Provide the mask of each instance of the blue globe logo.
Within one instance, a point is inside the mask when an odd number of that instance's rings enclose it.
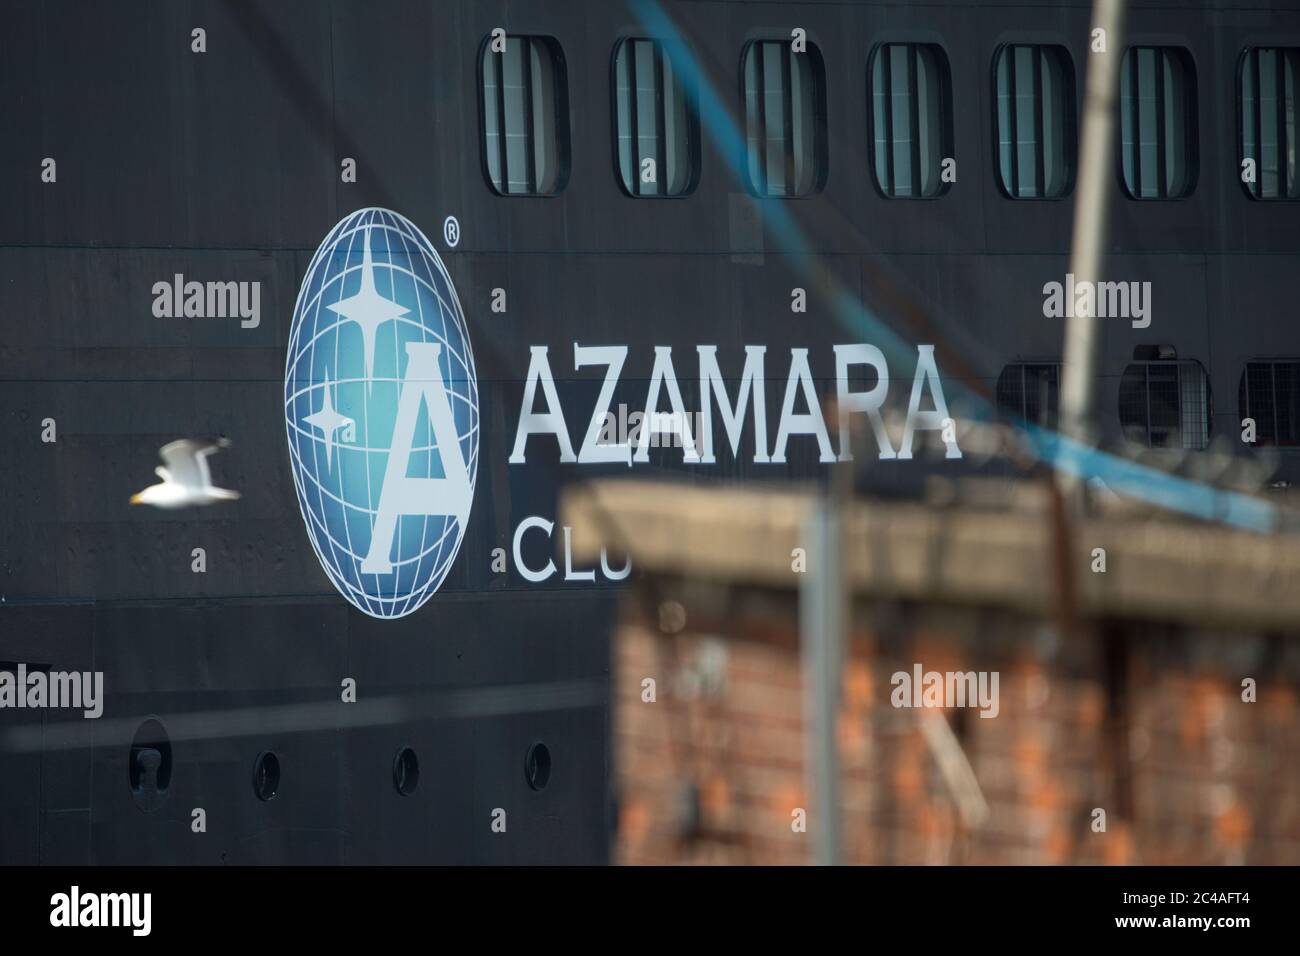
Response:
[[[356,608],[376,618],[398,618],[414,612],[434,594],[447,576],[463,539],[473,497],[478,457],[479,419],[476,372],[465,320],[451,280],[431,243],[409,219],[386,209],[366,208],[348,215],[333,228],[311,260],[297,298],[290,331],[285,374],[284,406],[291,469],[303,518],[315,552],[335,588]]]

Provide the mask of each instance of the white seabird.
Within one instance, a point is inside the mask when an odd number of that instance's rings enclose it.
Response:
[[[149,486],[130,498],[130,504],[146,504],[167,509],[213,504],[217,502],[239,499],[239,491],[213,487],[206,457],[231,444],[228,439],[222,438],[215,442],[183,439],[169,443],[159,450],[166,465],[155,468],[156,474],[163,479],[162,483]]]

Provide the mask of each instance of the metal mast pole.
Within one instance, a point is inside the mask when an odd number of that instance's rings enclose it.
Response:
[[[1109,180],[1112,175],[1120,64],[1123,56],[1123,27],[1125,0],[1095,0],[1089,31],[1088,56],[1079,169],[1069,270],[1076,283],[1100,281],[1108,226]],[[1063,435],[1085,445],[1094,445],[1097,435],[1095,420],[1097,358],[1099,347],[1095,306],[1081,313],[1071,309],[1065,335],[1061,405],[1061,421]],[[1098,30],[1104,31],[1104,52],[1094,52]],[[1068,488],[1082,487],[1073,476],[1065,476]]]
[[[807,568],[801,579],[799,603],[804,709],[806,769],[813,810],[808,820],[814,839],[814,862],[819,865],[838,865],[841,861],[840,780],[837,730],[842,686],[842,665],[850,602],[846,568],[843,524],[852,497],[853,465],[842,461],[833,467],[828,494],[816,496],[805,524]]]

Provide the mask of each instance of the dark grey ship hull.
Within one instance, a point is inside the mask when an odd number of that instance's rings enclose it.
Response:
[[[529,537],[528,562],[556,561],[561,573],[540,584],[492,567],[526,516],[556,517],[556,491],[568,481],[628,471],[624,466],[561,464],[553,438],[530,438],[527,464],[510,464],[531,345],[547,345],[575,447],[590,416],[605,370],[572,368],[572,343],[629,347],[616,401],[640,408],[657,346],[671,346],[688,407],[698,408],[696,345],[714,345],[727,378],[738,377],[746,344],[767,346],[769,438],[775,430],[792,349],[806,348],[823,396],[834,392],[834,344],[871,340],[870,331],[843,327],[814,293],[807,314],[790,313],[790,290],[820,275],[854,292],[909,342],[936,342],[943,381],[986,396],[1009,361],[1060,357],[1063,323],[1043,318],[1041,286],[1066,272],[1072,201],[1007,202],[994,183],[988,60],[999,43],[1041,36],[1066,45],[1079,71],[1087,59],[1088,5],[1047,2],[1025,6],[666,2],[663,6],[734,113],[739,52],[747,40],[804,27],[827,64],[829,173],[822,193],[781,205],[811,244],[793,249],[773,226],[776,203],[751,199],[705,131],[698,189],[683,200],[634,201],[619,189],[611,140],[610,56],[617,37],[646,35],[635,7],[616,2],[154,2],[0,3],[0,663],[104,672],[106,708],[100,721],[40,710],[0,711],[0,730],[42,728],[46,743],[0,751],[0,863],[605,863],[616,801],[609,791],[608,632],[616,585],[564,579],[562,538]],[[286,341],[298,287],[315,247],[344,214],[367,205],[398,210],[433,238],[461,297],[477,359],[482,429],[477,494],[459,557],[438,594],[417,613],[397,621],[371,620],[331,589],[305,534],[289,468],[282,403]],[[1132,42],[1175,34],[1200,67],[1199,185],[1188,201],[1133,203],[1113,189],[1111,261],[1115,273],[1151,281],[1159,300],[1152,329],[1103,323],[1099,417],[1107,434],[1119,432],[1116,384],[1136,345],[1168,344],[1207,369],[1216,434],[1238,431],[1237,384],[1248,359],[1300,354],[1292,301],[1300,241],[1296,204],[1246,202],[1236,178],[1235,52],[1246,44],[1300,38],[1300,14],[1292,6],[1142,3],[1130,12]],[[558,39],[567,62],[572,162],[566,189],[553,198],[499,198],[484,181],[477,68],[482,41],[496,27]],[[864,115],[866,54],[886,34],[943,42],[954,78],[957,186],[935,202],[886,201],[871,183]],[[128,505],[170,439],[220,434],[234,440],[212,469],[242,500],[206,510],[151,512]],[[261,281],[261,322],[154,317],[152,286],[179,273],[197,280]],[[811,439],[793,438],[786,464],[755,463],[749,433],[738,456],[724,450],[715,465],[685,466],[679,449],[659,449],[637,473],[672,472],[689,480],[815,478],[826,473]],[[152,717],[169,730],[169,781],[161,796],[132,791],[132,727]],[[253,763],[265,751],[278,754],[282,777],[274,800],[257,799]],[[393,757],[405,746],[419,754],[420,784],[409,797],[394,788]],[[552,760],[545,788],[530,786],[525,757],[543,741]],[[454,249],[439,240],[448,215],[462,228]],[[912,369],[898,368],[892,392],[905,400]],[[494,288],[508,290],[507,312],[489,310]],[[43,158],[57,159],[57,182],[41,182]],[[356,183],[340,182],[340,162],[356,159]],[[191,52],[193,28],[206,29],[207,53]],[[339,701],[346,678],[359,688],[356,705]],[[206,572],[192,571],[193,548],[205,549]],[[496,808],[507,810],[507,832],[492,829]],[[46,418],[56,422],[57,441],[41,441]],[[193,832],[194,810],[206,811],[206,832]]]

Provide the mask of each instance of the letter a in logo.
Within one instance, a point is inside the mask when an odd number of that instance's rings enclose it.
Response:
[[[362,573],[389,574],[392,569],[390,555],[398,518],[403,515],[433,515],[455,517],[463,529],[468,518],[473,494],[438,362],[441,347],[439,343],[407,342],[408,361],[395,421],[393,438],[369,549],[361,567]],[[440,478],[411,478],[407,474],[421,399],[425,402],[445,477]]]

